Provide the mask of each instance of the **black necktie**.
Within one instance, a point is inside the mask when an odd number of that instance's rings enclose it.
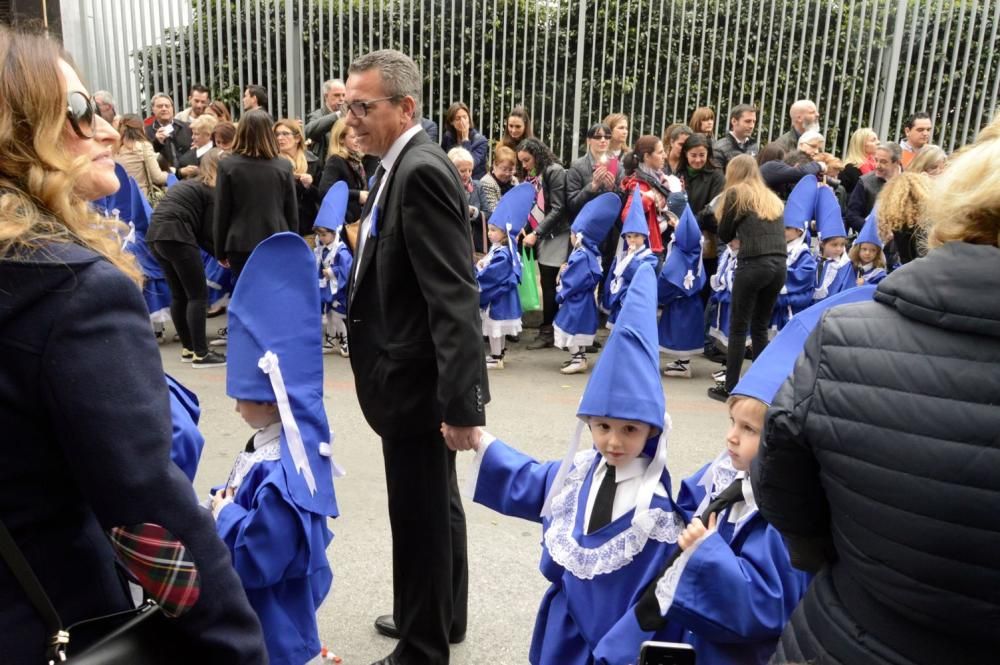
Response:
[[[245,447],[245,452],[249,453],[253,453],[255,450],[255,440],[256,434],[251,436],[247,443]]]
[[[589,523],[588,533],[592,533],[610,523],[612,519],[614,499],[616,490],[616,470],[614,466],[606,465],[604,477],[599,487]]]
[[[703,523],[707,526],[711,514],[719,512],[743,500],[742,487],[742,478],[735,478],[729,486],[718,495],[715,499],[711,501],[700,517]]]

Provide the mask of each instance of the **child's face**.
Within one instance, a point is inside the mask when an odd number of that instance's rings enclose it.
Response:
[[[639,233],[625,233],[625,239],[626,243],[629,248],[635,250],[642,249],[645,245],[645,236]]]
[[[316,237],[318,242],[323,245],[330,245],[334,240],[335,234],[328,229],[324,229],[316,228]]]
[[[236,399],[236,410],[248,425],[255,429],[261,429],[269,425],[280,421],[280,417],[276,403],[259,402]]]
[[[753,399],[746,398],[736,400],[729,405],[730,417],[730,426],[726,436],[727,448],[734,467],[739,471],[747,471],[758,452],[761,431],[766,410],[761,403]]]
[[[456,162],[455,164],[463,183],[467,183],[471,180],[473,168],[473,164],[469,162]]]
[[[858,256],[862,264],[867,264],[875,261],[879,251],[879,248],[875,245],[871,243],[860,243],[858,252]]]
[[[651,433],[651,426],[643,422],[606,417],[591,417],[589,423],[595,445],[608,464],[615,467],[627,464],[634,459],[642,452],[643,448]]]
[[[786,243],[791,242],[795,240],[803,235],[803,231],[800,229],[789,227],[785,227],[784,232]]]
[[[499,244],[503,242],[505,238],[505,232],[498,227],[489,224],[488,229],[488,238],[491,243],[495,244]]]
[[[843,255],[846,248],[846,238],[833,238],[824,242],[822,248],[822,257],[828,259],[838,259]]]

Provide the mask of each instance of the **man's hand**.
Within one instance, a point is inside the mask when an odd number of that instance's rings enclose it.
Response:
[[[478,450],[481,433],[480,428],[475,426],[467,427],[452,426],[442,422],[441,428],[441,432],[449,449],[453,451],[457,451]]]
[[[710,530],[715,531],[717,524],[717,513],[713,512],[709,518],[709,523],[707,528],[699,517],[695,517],[678,538],[678,545],[682,550],[686,550],[691,547]]]
[[[170,134],[167,133],[166,126],[164,126],[157,129],[155,133],[155,137],[158,142],[164,145]]]

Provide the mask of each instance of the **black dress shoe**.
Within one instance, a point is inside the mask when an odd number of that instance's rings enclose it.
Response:
[[[376,618],[374,625],[377,632],[382,635],[394,639],[400,639],[400,633],[395,623],[392,615],[382,615]],[[455,634],[449,635],[449,644],[458,644],[464,641],[466,636],[465,631],[460,634]]]
[[[725,389],[724,384],[718,384],[706,390],[709,397],[717,401],[724,402],[728,401],[731,393]]]
[[[400,665],[402,664],[391,654],[379,660],[371,664],[373,665]]]

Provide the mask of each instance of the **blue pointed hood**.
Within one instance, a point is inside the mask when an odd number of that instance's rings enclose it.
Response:
[[[285,232],[270,236],[259,244],[251,255],[234,290],[229,308],[226,391],[230,397],[261,402],[277,402],[282,420],[281,461],[290,495],[300,508],[324,515],[337,515],[337,508],[332,479],[331,443],[333,438],[323,405],[323,371],[320,298],[316,283],[314,254],[302,238],[295,233]]]
[[[846,238],[847,234],[843,219],[842,211],[833,190],[828,187],[819,187],[817,191],[816,214],[818,236],[821,242],[840,237]]]
[[[335,231],[344,225],[349,197],[349,189],[346,181],[341,180],[336,182],[328,191],[324,197],[314,223],[314,228],[320,228]]]
[[[582,236],[584,245],[596,253],[598,246],[604,239],[618,217],[621,209],[621,201],[617,193],[607,192],[597,196],[583,206],[572,225],[571,230]]]
[[[687,253],[695,253],[700,252],[701,248],[702,233],[699,227],[695,216],[688,205],[685,205],[684,211],[680,217],[676,228],[673,235],[673,247]]]
[[[501,197],[489,218],[488,223],[505,230],[509,237],[516,237],[524,227],[536,199],[536,192],[532,183],[524,182],[514,187]]]
[[[784,227],[796,228],[808,231],[809,222],[815,218],[818,185],[816,177],[809,173],[800,179],[790,194],[784,208]]]
[[[875,245],[881,249],[883,247],[883,243],[878,233],[877,216],[876,211],[878,206],[874,206],[867,218],[863,227],[855,240],[855,244],[864,242]]]
[[[637,185],[632,194],[628,212],[624,221],[622,229],[622,237],[627,233],[637,233],[647,237],[649,236],[649,229],[647,220],[643,209],[641,191]]]
[[[732,395],[739,395],[753,398],[770,405],[778,391],[792,372],[797,359],[802,352],[807,339],[825,311],[835,306],[852,303],[871,301],[877,288],[875,285],[867,285],[843,291],[820,301],[794,316],[765,349],[732,391]]]
[[[701,242],[702,234],[695,217],[689,206],[685,206],[674,233],[667,256],[660,274],[660,279],[670,283],[690,295],[700,291],[707,279],[703,267]]]

